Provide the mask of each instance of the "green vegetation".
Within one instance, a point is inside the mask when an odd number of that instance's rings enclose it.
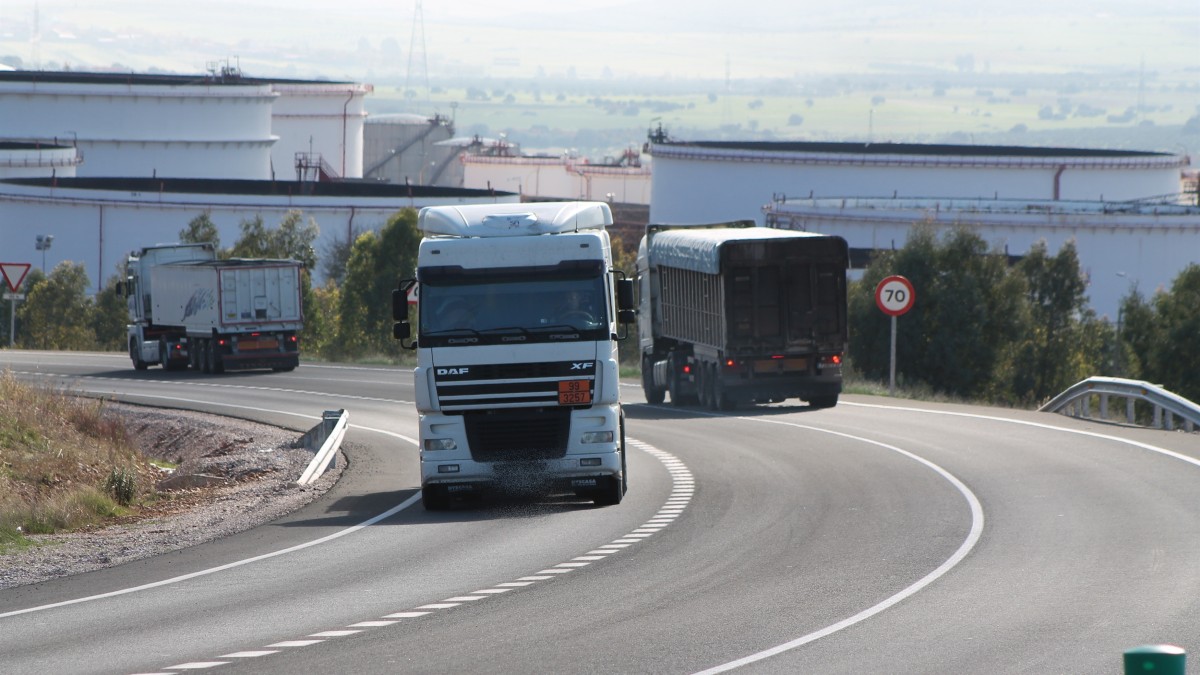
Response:
[[[1200,333],[1200,266],[1189,266],[1168,290],[1161,291],[1148,303],[1135,293],[1123,301],[1123,321],[1117,327],[1099,318],[1086,306],[1085,285],[1073,244],[1067,244],[1054,256],[1049,256],[1044,244],[1037,245],[1018,263],[1010,267],[1001,251],[988,251],[983,239],[965,225],[938,239],[930,226],[917,225],[903,248],[877,256],[849,291],[850,342],[849,360],[858,376],[867,381],[887,381],[890,355],[890,319],[875,308],[874,289],[881,279],[894,273],[908,277],[919,291],[913,309],[897,321],[897,382],[902,386],[940,396],[1021,406],[1035,405],[1092,375],[1151,380],[1191,400],[1200,400],[1200,383],[1187,374],[1196,372],[1195,336]]]
[[[27,545],[26,534],[44,534],[102,523],[107,519],[125,514],[152,496],[138,475],[139,458],[121,421],[104,415],[104,401],[77,398],[66,392],[30,386],[17,381],[10,372],[0,373],[0,552]]]

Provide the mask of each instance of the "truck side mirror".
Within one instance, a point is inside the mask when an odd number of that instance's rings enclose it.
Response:
[[[394,321],[406,321],[408,317],[408,294],[410,290],[416,283],[416,281],[409,279],[400,282],[397,289],[393,290],[392,295],[392,317]]]
[[[636,310],[632,309],[622,309],[618,311],[618,321],[623,324],[627,324],[636,322],[637,318]]]
[[[634,296],[634,282],[629,279],[617,279],[617,299],[618,309],[622,311],[635,309]]]
[[[398,321],[393,324],[393,338],[399,340],[405,340],[411,337],[411,327],[408,321]]]
[[[118,281],[115,286],[115,292],[118,297],[126,297],[125,286],[125,282]]]

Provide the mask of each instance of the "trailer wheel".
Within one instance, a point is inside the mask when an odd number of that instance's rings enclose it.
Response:
[[[708,369],[708,365],[702,363],[698,369],[697,374],[697,378],[698,400],[702,408],[713,408],[711,392],[711,379]]]
[[[129,349],[131,359],[135,370],[142,371],[147,369],[149,364],[141,359],[140,350],[138,346],[136,338],[130,338]]]
[[[836,406],[839,397],[836,393],[832,395],[813,397],[808,400],[810,407],[818,409],[831,408]]]
[[[716,369],[720,367],[715,365],[712,373],[712,391],[711,396],[713,409],[723,411],[728,411],[736,408],[736,401],[729,394],[723,382]]]
[[[666,391],[665,388],[657,387],[654,382],[653,361],[649,355],[643,356],[641,372],[643,390],[647,403],[656,405],[664,403]]]
[[[210,371],[215,374],[220,374],[224,372],[224,365],[222,360],[222,356],[220,352],[220,346],[217,340],[209,340],[209,345],[208,356]]]

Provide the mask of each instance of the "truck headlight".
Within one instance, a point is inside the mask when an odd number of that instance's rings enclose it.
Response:
[[[581,443],[584,444],[607,443],[612,443],[614,436],[613,431],[609,430],[604,431],[594,431],[584,432],[581,436]]]
[[[456,443],[453,439],[447,438],[440,438],[436,439],[424,439],[424,446],[426,451],[440,451],[453,450],[457,449]]]

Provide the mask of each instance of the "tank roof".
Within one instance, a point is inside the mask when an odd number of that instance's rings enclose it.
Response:
[[[363,181],[310,182],[226,179],[86,177],[36,177],[7,179],[0,182],[11,184],[85,190],[155,193],[211,194],[270,196],[355,197],[396,198],[456,197],[473,198],[498,195],[510,195],[515,193],[487,190],[417,185],[403,185]]]
[[[94,84],[164,86],[224,86],[282,84],[323,85],[334,84],[353,84],[349,81],[307,80],[276,78],[260,78],[237,75],[219,75],[207,74],[185,75],[72,71],[62,71],[0,70],[0,82],[60,83],[65,84]]]
[[[763,152],[818,153],[857,155],[978,156],[1003,157],[1034,157],[1038,158],[1059,157],[1110,158],[1133,157],[1170,157],[1170,153],[1159,152],[1079,148],[979,145],[841,142],[699,141],[690,142],[678,141],[665,141],[654,145],[668,147]]]

